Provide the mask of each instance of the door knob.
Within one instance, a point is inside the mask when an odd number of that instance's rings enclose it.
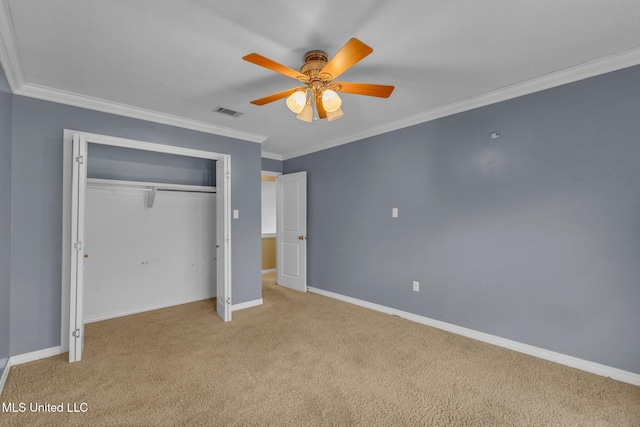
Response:
[[[299,236],[298,239],[300,240],[304,240],[304,236]]]

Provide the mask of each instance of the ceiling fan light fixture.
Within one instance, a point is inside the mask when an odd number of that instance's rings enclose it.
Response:
[[[294,79],[303,86],[293,87],[249,102],[252,104],[260,106],[286,98],[286,104],[291,111],[295,113],[298,119],[307,122],[328,118],[330,122],[345,115],[341,109],[341,99],[337,92],[383,98],[389,98],[395,86],[364,83],[346,82],[334,80],[371,53],[373,49],[356,38],[352,38],[329,60],[326,52],[319,50],[313,50],[306,53],[304,57],[304,65],[297,71],[256,53],[252,53],[243,57],[244,60]]]
[[[296,115],[297,120],[298,119],[309,123],[313,121],[313,108],[310,102],[307,102],[301,112]]]
[[[307,99],[306,90],[298,90],[293,93],[287,98],[286,103],[287,107],[293,112],[297,114],[301,113],[304,109],[307,103]]]
[[[340,108],[339,107],[336,111],[330,112],[327,111],[327,118],[329,122],[333,121],[343,116],[344,114],[342,109]]]
[[[322,96],[322,103],[325,110],[328,113],[336,112],[341,106],[341,100],[337,93],[330,89],[324,89]]]

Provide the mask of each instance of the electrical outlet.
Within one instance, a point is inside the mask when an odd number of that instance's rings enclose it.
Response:
[[[419,282],[417,281],[413,281],[413,291],[415,292],[419,292]]]

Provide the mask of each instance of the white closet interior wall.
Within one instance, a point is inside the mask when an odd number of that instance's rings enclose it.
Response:
[[[88,257],[85,261],[85,323],[91,322],[214,297],[216,293],[216,238],[215,234],[216,194],[210,192],[156,191],[153,203],[149,208],[145,188],[117,187],[90,185],[87,190],[86,217],[86,252]]]

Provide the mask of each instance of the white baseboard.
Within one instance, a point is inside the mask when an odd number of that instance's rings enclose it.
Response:
[[[245,302],[244,303],[234,304],[231,307],[231,311],[234,312],[239,310],[261,305],[263,304],[263,300],[262,298],[254,300]]]
[[[6,363],[5,367],[2,373],[2,376],[0,376],[0,395],[1,397],[4,387],[4,386],[8,377],[9,372],[11,364],[9,358]]]
[[[608,366],[526,344],[466,328],[396,309],[312,287],[307,287],[308,291],[321,295],[399,317],[467,337],[553,362],[623,382],[640,386],[640,374],[635,373]]]
[[[207,295],[193,299],[193,298],[182,300],[175,300],[151,306],[147,306],[130,310],[85,317],[84,322],[85,324],[97,322],[140,313],[175,306],[208,299],[215,298],[216,294],[214,293],[211,295]]]
[[[263,274],[276,272],[278,270],[275,268],[271,269],[269,269],[261,270],[262,275]]]
[[[53,347],[32,352],[14,356],[10,357],[9,363],[13,366],[34,361],[41,359],[50,357],[55,356],[61,354],[61,346]]]
[[[53,347],[32,352],[14,356],[10,357],[7,362],[4,370],[0,379],[0,395],[1,395],[9,373],[10,368],[13,366],[37,360],[54,356],[61,354],[61,346]]]

